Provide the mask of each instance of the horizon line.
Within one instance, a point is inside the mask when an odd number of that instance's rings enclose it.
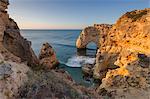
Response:
[[[58,29],[38,29],[32,28],[34,29],[30,28],[29,29],[25,28],[27,29],[19,29],[22,30],[83,30],[81,29],[68,29],[70,28],[66,29],[60,29],[62,28]]]

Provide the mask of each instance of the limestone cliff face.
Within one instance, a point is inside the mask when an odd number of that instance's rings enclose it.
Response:
[[[27,64],[31,66],[31,65],[35,65],[38,64],[38,60],[33,51],[31,47],[31,42],[26,40],[27,39],[25,39],[20,35],[20,31],[16,23],[13,19],[9,18],[9,16],[6,10],[9,3],[8,0],[0,0],[0,47],[1,47],[0,51],[6,59],[10,59],[14,61],[26,62],[27,60]]]
[[[101,46],[97,54],[97,67],[99,67],[100,71],[107,69],[107,66],[110,65],[114,64],[119,66],[122,67],[126,65],[127,65],[128,62],[131,62],[137,59],[137,54],[141,54],[150,55],[150,33],[150,18],[149,13],[150,9],[146,9],[144,10],[138,10],[126,13],[126,14],[122,16],[112,28],[105,36],[106,39],[100,38],[100,46]],[[129,58],[123,61],[122,56]],[[129,54],[129,56],[124,56],[127,54]],[[104,63],[105,65],[106,66],[102,66]],[[132,54],[134,53],[135,55]],[[104,62],[105,60],[105,63]]]
[[[113,90],[114,89],[121,95],[125,94],[123,90],[126,89],[132,89],[129,91],[135,91],[132,93],[128,93],[127,97],[124,98],[133,98],[135,93],[138,97],[136,98],[142,98],[142,93],[139,92],[143,89],[146,90],[147,88],[147,92],[143,91],[143,95],[144,94],[148,96],[144,99],[148,99],[150,95],[148,93],[150,92],[149,88],[150,88],[150,60],[149,62],[150,58],[149,59],[150,53],[150,8],[146,8],[148,9],[141,10],[137,10],[130,12],[128,12],[121,17],[119,19],[113,26],[109,32],[103,37],[106,39],[100,38],[100,46],[99,50],[97,54],[96,64],[94,72],[94,76],[101,79],[104,78],[102,81],[102,86],[101,84],[100,88],[105,88],[109,90]],[[108,68],[115,65],[120,67],[119,68],[111,70]],[[140,91],[135,89],[140,87]],[[104,75],[101,74],[105,71],[106,71]]]

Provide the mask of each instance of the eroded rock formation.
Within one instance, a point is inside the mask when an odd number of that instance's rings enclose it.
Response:
[[[44,67],[42,68],[49,69],[56,68],[56,67],[59,63],[56,57],[55,51],[53,50],[52,46],[49,45],[49,43],[44,43],[41,49],[41,51],[39,55],[40,65]]]
[[[10,19],[8,14],[7,13],[6,9],[8,5],[8,0],[0,0],[0,99],[18,99],[27,98],[54,99],[58,99],[62,98],[69,99],[76,99],[74,98],[81,99],[85,98],[89,99],[91,98],[94,99],[100,99],[101,97],[94,91],[86,88],[82,86],[76,84],[71,77],[66,71],[62,70],[39,70],[35,68],[31,68],[26,65],[25,62],[26,60],[29,65],[33,65],[35,66],[38,61],[38,60],[35,55],[31,48],[31,42],[28,41],[21,36],[17,24],[11,19]],[[40,56],[40,62],[44,65],[48,66],[48,68],[54,67],[51,65],[54,65],[58,63],[56,56],[52,47],[47,43],[43,45]]]
[[[13,19],[9,18],[9,16],[6,10],[9,3],[8,0],[0,0],[0,48],[1,46],[0,51],[3,55],[5,59],[10,59],[14,61],[21,62],[27,62],[27,64],[31,66],[36,65],[38,64],[38,60],[31,47],[31,43],[32,42],[28,41],[20,35],[20,31],[16,23]]]
[[[94,24],[94,26],[88,27],[83,30],[79,36],[76,42],[76,45],[78,49],[82,49],[86,48],[87,44],[91,43],[89,42],[93,42],[97,45],[98,49],[101,45],[100,44],[104,42],[106,40],[106,36],[109,31],[112,27],[112,25],[108,24]],[[88,71],[89,69],[92,73],[94,69],[93,70],[91,67],[91,71],[89,68]],[[83,70],[86,69],[88,68],[85,68],[83,65]],[[106,72],[104,72],[103,74],[104,76]],[[99,60],[97,57],[97,61]],[[83,50],[79,51],[81,50],[78,51],[80,52]],[[101,43],[98,42],[101,41]],[[95,70],[99,70],[97,69],[95,69]],[[99,77],[98,78],[99,80]]]
[[[123,97],[126,99],[131,99],[136,97],[138,99],[142,98],[149,99],[150,95],[150,60],[149,62],[150,58],[149,59],[150,53],[150,8],[146,8],[148,9],[141,10],[137,10],[130,12],[128,12],[121,17],[113,26],[109,32],[102,38],[102,36],[100,36],[100,46],[99,50],[97,54],[96,64],[94,72],[94,76],[97,78],[102,79],[102,83],[100,87],[100,89],[104,88],[110,91],[115,91],[116,96],[115,97],[115,98],[119,98]],[[111,70],[110,71],[109,67],[113,66],[115,65],[119,66],[119,68]],[[102,39],[105,38],[104,40]],[[139,58],[142,57],[144,58]]]
[[[120,17],[118,21],[113,25],[105,25],[95,24],[92,28],[96,29],[98,33],[94,33],[100,38],[93,36],[94,41],[98,46],[99,48],[97,52],[96,58],[96,62],[93,73],[93,78],[102,80],[102,84],[100,86],[97,91],[101,94],[104,92],[105,93],[112,93],[110,94],[114,96],[114,98],[121,99],[119,98],[131,99],[136,97],[138,99],[142,98],[149,99],[150,95],[150,41],[150,8],[146,8],[148,9],[141,10],[137,10],[129,12]],[[80,35],[76,43],[77,48],[86,48],[86,45],[92,40],[87,37],[91,36],[93,32],[89,30],[87,33],[83,30]],[[97,40],[99,40],[99,44],[97,44]]]
[[[76,47],[79,49],[85,49],[87,45],[91,42],[94,42],[97,46],[98,48],[99,46],[99,32],[96,28],[92,27],[86,27],[81,33],[76,42]]]
[[[83,29],[78,38],[76,42],[76,47],[79,49],[85,49],[88,44],[92,42],[94,42],[96,45],[98,49],[100,47],[100,43],[99,42],[100,36],[106,35],[106,34],[110,29],[112,26],[113,25],[105,24],[94,24],[94,26],[90,26],[85,28],[86,29]]]

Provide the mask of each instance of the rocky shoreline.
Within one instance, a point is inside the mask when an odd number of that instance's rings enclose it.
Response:
[[[90,42],[95,42],[98,48],[96,59],[96,63],[93,65],[87,65],[83,67],[84,73],[88,74],[92,77],[101,81],[98,87],[94,88],[87,88],[83,86],[77,84],[66,71],[57,68],[59,61],[56,57],[56,54],[51,45],[47,43],[43,43],[39,57],[37,57],[31,47],[31,42],[21,36],[19,28],[14,20],[10,18],[7,12],[7,7],[9,4],[9,0],[0,0],[0,98],[3,99],[68,99],[105,99],[109,98],[114,99],[149,99],[150,97],[150,8],[128,12],[119,18],[119,19],[116,23],[112,25],[106,24],[96,24],[93,26],[88,27],[83,30],[77,40],[76,45],[78,49],[85,49],[87,44]]]
[[[42,98],[54,99],[58,99],[63,98],[67,99],[80,98],[100,98],[100,96],[92,90],[76,84],[69,74],[65,71],[60,69],[55,68],[57,67],[59,63],[56,57],[55,51],[53,49],[48,43],[43,44],[41,51],[39,55],[39,59],[34,53],[34,52],[31,47],[31,42],[21,36],[19,28],[16,23],[13,19],[9,18],[9,15],[6,10],[8,5],[9,5],[9,1],[7,0],[0,0],[0,98],[3,99],[12,99],[29,98],[44,99]]]
[[[115,98],[128,99],[149,99],[150,97],[150,46],[150,8],[146,8],[148,9],[141,10],[137,10],[125,13],[124,15],[119,18],[117,22],[113,25],[101,24],[90,27],[94,29],[96,33],[91,32],[90,30],[88,31],[86,30],[88,27],[83,31],[82,30],[81,34],[77,40],[76,44],[77,48],[82,49],[83,47],[86,48],[86,45],[90,42],[95,42],[97,46],[99,48],[97,52],[96,59],[96,63],[93,68],[89,69],[88,66],[83,68],[83,71],[87,73],[87,70],[90,75],[93,75],[94,79],[99,79],[101,82],[100,86],[97,91],[101,93],[101,90],[108,92],[113,92],[115,97]],[[92,36],[92,38],[87,40],[86,41],[87,36]],[[100,39],[96,42],[93,40],[97,40],[97,36]],[[99,46],[97,43],[99,41]],[[93,74],[90,73],[93,72]],[[85,46],[80,46],[83,45]]]

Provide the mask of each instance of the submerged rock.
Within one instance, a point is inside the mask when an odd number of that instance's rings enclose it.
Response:
[[[42,47],[39,55],[40,65],[44,66],[45,69],[49,69],[56,68],[57,67],[59,63],[57,57],[56,59],[56,55],[53,48],[51,48],[53,47],[48,44],[50,43],[44,43]]]

